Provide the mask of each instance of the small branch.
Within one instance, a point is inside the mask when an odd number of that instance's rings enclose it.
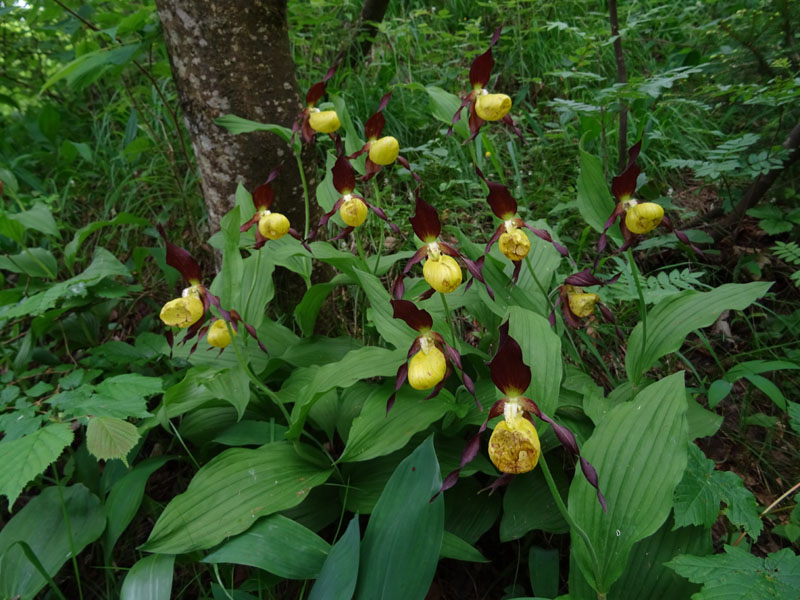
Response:
[[[760,175],[753,181],[731,213],[721,220],[712,236],[716,242],[729,233],[728,229],[740,222],[748,211],[760,201],[778,177],[787,169],[800,159],[800,123],[797,123],[791,131],[782,145],[790,153],[780,166],[775,168],[764,174]],[[702,218],[707,221],[715,211],[712,211]]]
[[[619,30],[619,25],[616,0],[608,0],[608,5],[612,37],[615,38],[613,44],[614,51],[617,68],[617,82],[623,84],[627,83],[627,75],[624,57]],[[618,171],[622,172],[625,168],[627,161],[627,108],[624,102],[620,101],[620,110],[618,140]]]
[[[751,52],[757,61],[762,72],[766,74],[770,78],[774,77],[775,74],[763,55],[758,48],[749,41],[743,38],[733,31],[726,23],[722,22],[718,26],[729,35],[733,39]]]

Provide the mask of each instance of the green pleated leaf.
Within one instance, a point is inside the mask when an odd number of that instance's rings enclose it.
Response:
[[[532,545],[529,552],[528,561],[529,576],[532,590],[543,597],[550,598],[554,598],[558,595],[559,579],[559,553],[557,549],[546,549]]]
[[[48,574],[53,577],[70,557],[73,550],[77,555],[86,546],[100,537],[106,524],[105,512],[98,498],[82,485],[78,484],[70,487],[47,487],[41,494],[34,498],[5,525],[0,533],[0,598],[14,598],[31,599],[47,584],[46,580],[28,559],[17,542],[23,542],[28,545]],[[69,529],[64,518],[64,510],[69,520]]]
[[[100,460],[120,459],[126,462],[128,454],[138,441],[140,436],[135,425],[121,419],[113,417],[96,417],[89,420],[86,435],[87,447],[90,453]]]
[[[669,518],[656,533],[636,543],[631,551],[629,560],[624,573],[614,584],[609,597],[618,600],[672,600],[680,598],[690,598],[700,587],[685,580],[663,564],[681,554],[706,555],[712,552],[711,530],[700,527],[682,527],[674,530],[672,518]]]
[[[582,454],[597,468],[600,488],[608,501],[608,511],[604,512],[597,499],[595,490],[579,472],[574,478],[569,492],[569,509],[579,525],[585,530],[594,547],[598,563],[594,565],[589,551],[578,534],[572,533],[572,552],[589,583],[599,592],[605,593],[623,572],[631,549],[636,542],[654,533],[665,521],[671,509],[673,491],[681,479],[686,466],[688,437],[686,418],[686,402],[682,371],[647,387],[631,401],[613,408],[600,423],[582,449]]]
[[[464,477],[462,472],[462,476],[457,485],[445,492],[446,513],[445,518],[445,529],[470,544],[475,544],[483,534],[487,532],[495,523],[501,511],[501,505],[502,501],[499,494],[480,493],[483,487],[474,477]],[[448,472],[443,463],[440,457],[440,466],[443,472]],[[437,456],[441,456],[439,448],[440,440],[437,440]]]
[[[171,595],[173,575],[174,555],[152,554],[136,562],[127,574],[123,583],[119,600],[169,600]]]
[[[800,596],[800,558],[790,549],[784,549],[761,558],[753,555],[743,548],[725,545],[725,554],[709,556],[681,555],[668,562],[667,566],[693,582],[703,584],[702,590],[691,597],[694,600],[750,600],[761,599],[794,600]]]
[[[322,305],[331,292],[336,286],[332,283],[319,283],[313,285],[307,290],[299,304],[295,307],[294,314],[295,319],[304,336],[308,337],[312,335],[316,321],[317,316]]]
[[[239,310],[243,275],[243,260],[239,248],[240,233],[239,229],[240,221],[239,209],[237,205],[223,217],[220,223],[220,229],[223,234],[224,243],[222,257],[222,268],[219,275],[215,280],[213,284],[220,284],[218,290],[216,285],[212,285],[211,291],[219,296],[222,308]]]
[[[394,319],[389,294],[384,288],[379,279],[373,275],[358,269],[352,269],[356,276],[370,303],[369,319],[374,325],[383,339],[405,354],[418,334],[401,319]]]
[[[756,282],[747,284],[726,284],[708,292],[699,292],[688,290],[668,297],[657,304],[647,315],[647,339],[644,341],[642,323],[637,324],[630,336],[626,356],[626,369],[629,380],[635,384],[639,383],[642,377],[655,363],[661,357],[678,350],[689,333],[697,329],[710,326],[724,310],[742,310],[766,294],[772,284],[771,282]]]
[[[326,481],[332,470],[322,470],[299,457],[291,445],[285,442],[276,442],[257,449],[230,449],[221,453],[198,471],[190,483],[187,491],[172,500],[158,519],[143,549],[154,552],[174,554],[209,548],[230,537],[248,529],[258,518],[299,504],[312,488]]]
[[[577,182],[577,203],[579,211],[586,222],[597,232],[602,232],[606,221],[614,209],[615,204],[605,177],[601,160],[583,149],[584,140],[582,138],[580,152],[580,170]],[[614,239],[620,239],[617,233]]]
[[[266,131],[274,134],[280,137],[283,141],[288,143],[291,138],[291,129],[278,125],[261,123],[243,118],[232,114],[227,114],[219,117],[214,121],[216,125],[226,128],[230,133],[235,135],[257,131]]]
[[[568,525],[560,513],[547,485],[541,470],[537,468],[533,471],[515,477],[507,489],[503,499],[503,514],[500,525],[500,541],[517,540],[532,530],[539,530],[555,533],[565,533],[568,529]],[[562,469],[553,461],[548,461],[556,483],[561,493],[565,494],[568,489],[568,481]]]
[[[422,600],[426,596],[436,568],[443,537],[444,505],[441,494],[431,503],[431,498],[441,486],[439,467],[434,450],[432,435],[410,455],[400,463],[387,484],[370,518],[361,546],[360,566],[356,594],[357,600]]]
[[[542,411],[551,416],[555,413],[557,407],[562,374],[561,344],[560,339],[553,331],[546,318],[529,310],[512,305],[509,309],[509,335],[519,343],[523,353],[523,360],[531,369],[531,384],[525,394],[536,403]]]
[[[315,401],[330,390],[339,387],[346,388],[360,380],[380,376],[391,376],[395,374],[398,367],[405,358],[407,350],[393,351],[383,348],[369,346],[350,351],[341,360],[320,366],[313,366],[294,370],[281,389],[281,394],[285,401],[294,401],[292,412],[292,423],[287,434],[287,439],[295,439],[299,436],[309,412]]]
[[[360,547],[358,515],[355,515],[349,524],[343,536],[334,544],[310,593],[308,600],[350,600],[355,590],[359,568],[359,553]]]
[[[8,498],[9,508],[11,508],[24,487],[29,482],[59,457],[64,448],[72,442],[74,435],[68,423],[52,424],[26,436],[12,441],[0,442],[0,493]]]
[[[388,384],[377,389],[366,401],[359,416],[353,420],[345,449],[339,460],[345,462],[364,461],[391,453],[405,446],[414,434],[426,428],[456,406],[452,394],[446,390],[442,390],[436,397],[426,400],[429,391],[418,391],[406,386],[398,392],[394,406],[387,415],[386,410],[386,402],[393,389],[393,384]]]
[[[440,552],[440,558],[449,558],[462,561],[486,563],[490,561],[483,556],[480,552],[466,541],[454,534],[444,530]]]
[[[108,524],[104,537],[104,545],[105,563],[110,564],[111,555],[115,544],[132,520],[139,508],[143,499],[145,487],[149,476],[173,457],[161,456],[147,459],[139,463],[128,473],[113,485],[105,504],[108,517]]]
[[[461,105],[461,99],[457,96],[437,86],[428,86],[423,89],[429,94],[432,115],[438,120],[445,124],[449,127],[452,121],[454,115]],[[466,112],[462,112],[462,118],[454,127],[455,132],[460,138],[467,139],[470,133],[467,123],[468,119]]]
[[[526,306],[535,307],[535,312],[547,318],[551,312],[549,299],[545,294],[552,288],[551,284],[555,273],[561,261],[562,257],[550,242],[545,241],[528,231],[527,235],[531,245],[528,255],[521,269],[516,286],[525,293],[529,302]],[[548,231],[554,238],[558,237],[544,220],[526,221],[529,226]],[[508,260],[501,254],[496,244],[490,253],[495,254],[508,265]],[[498,295],[502,298],[502,293]]]
[[[226,542],[206,556],[202,561],[208,563],[226,563],[247,565],[260,568],[286,579],[312,579],[317,577],[330,550],[330,545],[315,533],[302,525],[282,515],[274,514],[260,520],[245,532]]]

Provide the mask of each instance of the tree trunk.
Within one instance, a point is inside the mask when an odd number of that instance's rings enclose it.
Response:
[[[273,185],[276,192],[275,210],[286,214],[295,228],[302,232],[304,217],[302,186],[291,148],[278,137],[265,132],[232,135],[213,121],[221,115],[230,114],[265,123],[274,123],[290,127],[300,108],[294,65],[290,51],[285,0],[156,0],[157,7],[186,125],[190,134],[201,178],[211,233],[218,229],[221,217],[233,206],[237,184],[241,183],[250,191],[265,180],[271,168],[283,164],[280,175]]]

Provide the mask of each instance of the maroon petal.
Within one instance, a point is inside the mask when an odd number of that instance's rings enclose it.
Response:
[[[316,83],[311,86],[308,91],[305,98],[307,106],[314,106],[319,99],[324,95],[326,86],[327,79]]]
[[[505,230],[504,224],[500,224],[497,228],[487,244],[486,249],[485,247],[484,257],[488,254],[493,244],[497,242],[497,241]]]
[[[641,140],[628,150],[629,161],[624,172],[612,179],[612,193],[618,201],[632,197],[636,190],[636,182],[641,170],[635,162],[638,157],[641,147]]]
[[[510,484],[516,476],[515,474],[511,473],[504,473],[493,481],[490,485],[479,491],[482,492],[488,490],[490,495],[499,489],[506,486]]]
[[[382,166],[374,163],[368,156],[365,161],[365,174],[359,179],[362,181],[369,181],[373,177],[381,170]]]
[[[501,336],[502,339],[496,354],[489,364],[490,371],[493,382],[506,396],[520,396],[526,391],[531,381],[531,372],[529,367],[524,363],[521,349],[518,343],[509,336]]]
[[[419,239],[426,243],[430,243],[436,240],[441,232],[441,223],[436,209],[431,205],[423,200],[417,190],[415,204],[415,215],[409,219],[413,230]]]
[[[301,130],[303,138],[306,143],[310,143],[314,138],[316,132],[311,128],[310,124],[309,115],[307,111],[303,118],[302,126]]]
[[[373,114],[368,120],[365,125],[365,137],[370,141],[378,138],[381,134],[386,121],[384,115],[380,111]]]
[[[262,184],[255,188],[253,195],[253,201],[254,205],[257,210],[268,210],[270,207],[274,199],[274,193],[270,184],[277,176],[278,168],[276,167],[270,174],[267,180]]]
[[[676,236],[678,240],[687,245],[699,256],[703,257],[705,256],[702,250],[691,242],[688,237],[685,233],[673,227],[671,222],[665,215],[662,219],[662,224],[668,228]]]
[[[429,331],[433,326],[433,321],[431,316],[427,311],[417,308],[413,302],[401,299],[391,300],[393,311],[393,317],[403,320],[413,329],[419,332]]]
[[[422,248],[418,249],[415,253],[409,260],[406,264],[402,273],[402,276],[405,276],[410,270],[413,265],[421,261],[427,254],[427,247],[423,246]]]
[[[588,267],[578,273],[572,274],[565,279],[565,283],[571,285],[581,287],[609,285],[615,283],[620,277],[621,273],[619,273],[609,280],[601,280],[594,275]]]
[[[454,114],[447,132],[447,136],[452,135],[455,124],[460,121],[461,117],[461,113],[464,107],[474,102],[475,92],[470,92],[462,101],[462,103]]]
[[[519,137],[520,141],[524,142],[524,137],[522,132],[513,119],[510,114],[506,114],[502,119],[502,121],[512,128],[513,132]]]
[[[616,334],[620,341],[624,343],[625,339],[623,333],[619,326],[616,323],[615,317],[608,307],[602,303],[597,302],[597,305],[605,321],[609,323],[614,325]]]
[[[562,314],[565,322],[571,327],[575,329],[580,329],[583,324],[581,318],[573,313],[569,304],[568,294],[562,285],[559,297],[561,306]]]
[[[511,281],[516,284],[518,280],[523,262],[521,261],[514,262],[514,266],[512,274]]]
[[[338,192],[344,195],[352,192],[355,187],[355,173],[353,167],[344,155],[340,153],[332,169],[333,185]]]
[[[483,119],[478,116],[475,110],[475,103],[474,101],[470,104],[469,111],[469,126],[471,134],[467,141],[471,141],[475,139],[481,128],[484,123]]]
[[[523,222],[522,225],[528,229],[538,237],[543,240],[548,242],[552,244],[555,249],[563,256],[569,258],[569,253],[566,247],[554,241],[549,233],[545,230],[537,229],[530,226]]]
[[[431,499],[432,502],[439,494],[451,488],[457,483],[459,477],[460,471],[470,462],[476,457],[480,448],[480,436],[487,428],[488,420],[493,417],[489,416],[483,423],[476,434],[469,440],[464,449],[460,460],[459,467],[447,475],[444,480],[442,486],[439,490]]]
[[[200,267],[188,251],[178,246],[171,243],[167,240],[166,233],[162,225],[158,224],[157,228],[166,246],[166,261],[168,265],[178,270],[182,275],[190,284],[194,285],[200,282],[202,278]]]
[[[402,299],[405,289],[404,291],[403,275],[398,275],[393,282],[390,290],[390,294],[392,298],[397,299]]]
[[[492,48],[498,41],[503,27],[498,27],[494,33],[488,49],[474,60],[471,66],[469,75],[471,86],[474,88],[478,86],[482,88],[486,86],[490,78],[492,69],[494,65],[494,59],[492,53]]]
[[[254,225],[258,222],[260,218],[260,214],[255,214],[250,220],[243,224],[240,228],[240,232],[244,232],[247,231]]]
[[[587,480],[596,490],[599,503],[605,512],[607,512],[607,502],[600,490],[599,487],[598,475],[596,469],[584,458],[581,455],[579,458],[582,470]]]
[[[637,159],[640,153],[642,145],[642,138],[638,142],[629,148],[628,153],[628,162],[626,166],[626,169],[633,165]]]
[[[334,204],[332,208],[329,212],[324,214],[321,218],[316,228],[309,234],[308,239],[310,241],[316,236],[320,229],[324,227],[328,222],[332,216],[336,213],[344,202],[344,198],[340,197]]]
[[[559,295],[548,317],[548,321],[551,327],[555,327],[556,319],[555,312],[562,302],[561,296]]]
[[[412,176],[418,184],[421,184],[421,178],[417,173],[413,171],[410,165],[408,160],[404,157],[400,155],[397,156],[396,162],[409,171]]]
[[[460,353],[454,348],[444,343],[445,353],[450,360],[456,367],[462,375],[462,380],[466,388],[473,396],[479,410],[481,411],[484,409],[478,400],[474,388],[474,384],[470,377],[463,370]]]
[[[395,389],[394,391],[387,400],[386,413],[390,411],[395,401],[396,395],[399,390],[404,384],[407,378],[408,368],[408,363],[406,360],[398,369],[396,374]]]

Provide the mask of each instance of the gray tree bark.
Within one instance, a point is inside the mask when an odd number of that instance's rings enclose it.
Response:
[[[283,164],[279,178],[272,184],[277,194],[273,210],[284,213],[296,229],[302,232],[304,217],[302,186],[291,148],[278,137],[265,132],[232,135],[213,121],[221,115],[230,114],[265,123],[274,123],[290,127],[300,108],[294,65],[290,51],[285,0],[155,0],[186,125],[190,134],[201,178],[211,232],[218,230],[221,217],[233,206],[237,184],[241,183],[250,191],[265,180],[272,167]]]

